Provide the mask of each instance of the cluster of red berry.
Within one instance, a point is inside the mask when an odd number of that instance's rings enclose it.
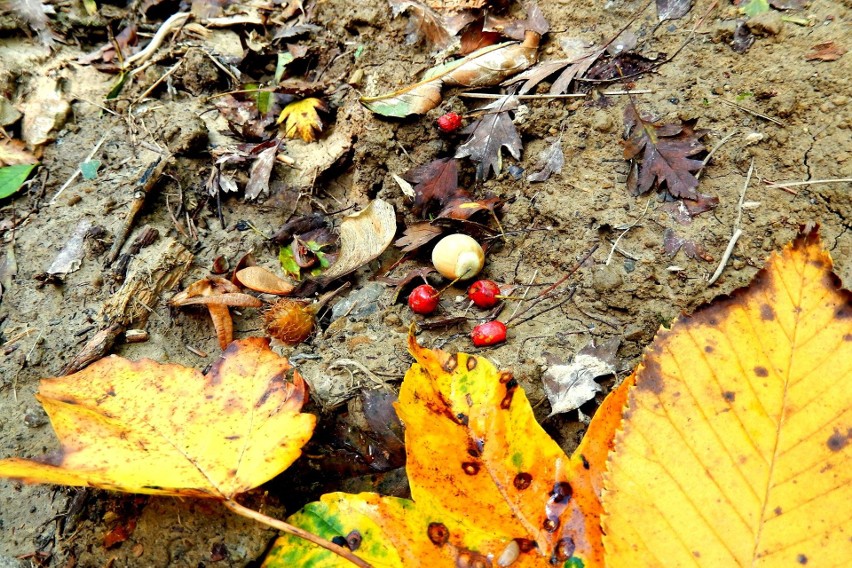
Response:
[[[490,280],[477,280],[468,289],[467,293],[468,297],[478,308],[489,308],[495,306],[502,298],[498,284]],[[439,302],[439,292],[432,286],[428,284],[416,286],[408,298],[408,304],[411,310],[417,314],[426,315],[430,314],[436,310]],[[499,321],[494,320],[475,326],[471,333],[471,338],[474,345],[479,347],[494,345],[506,340],[506,325]]]

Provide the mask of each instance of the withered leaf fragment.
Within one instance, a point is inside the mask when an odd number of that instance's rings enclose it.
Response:
[[[423,114],[436,107],[442,100],[441,90],[444,85],[452,86],[481,87],[497,85],[505,79],[531,66],[537,59],[541,35],[529,29],[523,43],[511,42],[493,45],[480,49],[461,59],[445,63],[428,70],[421,81],[396,91],[372,97],[361,98],[361,102],[373,112],[384,116],[403,117],[413,114]]]
[[[228,307],[259,307],[263,304],[258,298],[241,292],[237,286],[225,278],[212,276],[197,281],[173,297],[169,302],[170,306],[181,307],[191,305],[206,305],[211,316],[221,348],[225,349],[233,338],[233,324]]]
[[[269,182],[275,161],[279,148],[279,140],[275,139],[257,146],[259,147],[266,147],[260,151],[252,164],[248,181],[245,188],[245,198],[250,201],[255,199],[265,192],[268,192]]]
[[[413,189],[415,194],[413,212],[416,215],[428,214],[431,207],[434,203],[441,205],[447,201],[458,188],[458,162],[453,158],[440,158],[416,167],[403,174],[403,179],[415,184]]]
[[[474,15],[468,11],[440,14],[428,6],[417,0],[389,0],[394,18],[406,11],[409,15],[409,20],[405,31],[407,43],[412,44],[424,40],[437,49],[443,49],[449,46],[456,35],[468,24],[473,21]]]
[[[656,3],[658,18],[660,22],[667,20],[676,20],[681,18],[687,14],[691,8],[692,0],[656,0]]]
[[[571,83],[576,78],[584,76],[589,69],[600,57],[605,52],[606,47],[590,45],[580,40],[569,40],[564,42],[562,46],[567,55],[564,59],[545,61],[506,81],[504,85],[523,83],[517,94],[522,95],[529,92],[546,79],[561,71],[551,85],[549,95],[566,94]]]
[[[533,182],[541,182],[545,181],[554,173],[560,173],[564,163],[564,156],[561,144],[562,140],[561,136],[549,138],[551,142],[539,155],[538,160],[534,168],[536,171],[527,177],[528,181]]]
[[[616,353],[620,344],[620,338],[614,338],[597,346],[592,341],[578,352],[570,363],[564,362],[553,356],[548,357],[548,368],[542,378],[543,386],[552,408],[550,416],[574,410],[593,398],[603,388],[594,380],[598,377],[615,374]]]
[[[829,41],[815,45],[812,47],[810,52],[806,55],[805,60],[810,61],[816,60],[823,61],[835,61],[848,51],[833,41]]]
[[[290,103],[282,110],[277,122],[285,124],[284,133],[286,137],[291,138],[299,137],[306,142],[313,142],[316,138],[317,133],[321,132],[323,128],[323,123],[317,111],[324,111],[328,109],[322,100],[312,97]]]
[[[696,119],[679,123],[664,123],[658,122],[649,117],[640,117],[632,103],[625,106],[624,119],[627,130],[626,139],[622,142],[624,146],[624,158],[633,161],[631,174],[628,178],[628,188],[634,196],[644,194],[656,184],[658,186],[665,182],[668,193],[675,197],[697,200],[700,196],[697,192],[698,180],[693,173],[703,168],[703,161],[689,158],[705,150],[700,140],[706,134],[707,130],[695,130]],[[641,151],[641,159],[637,158]]]
[[[456,150],[455,158],[469,157],[477,163],[476,179],[480,181],[487,179],[491,170],[498,176],[502,169],[502,148],[505,147],[515,159],[519,159],[522,151],[522,143],[509,112],[518,108],[518,100],[516,96],[508,95],[496,100],[483,108],[486,113],[481,119],[467,127],[463,132],[471,134],[468,140]]]
[[[713,256],[709,254],[701,243],[677,235],[671,228],[667,228],[664,233],[664,250],[672,259],[681,249],[690,259],[700,259],[710,263],[714,260]]]

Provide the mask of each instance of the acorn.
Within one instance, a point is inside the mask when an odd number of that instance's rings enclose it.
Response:
[[[452,280],[465,280],[473,277],[480,272],[484,265],[484,251],[477,241],[465,234],[451,234],[441,239],[435,246],[432,253],[432,262],[437,271],[443,276]]]

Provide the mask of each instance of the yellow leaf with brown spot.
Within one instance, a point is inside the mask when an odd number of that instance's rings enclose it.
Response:
[[[233,342],[206,375],[188,367],[145,360],[135,362],[114,356],[100,360],[74,375],[42,380],[37,397],[47,411],[61,444],[58,452],[38,460],[11,458],[0,461],[0,476],[31,482],[97,487],[128,492],[227,499],[262,484],[287,468],[301,453],[315,426],[315,416],[300,412],[308,394],[305,382],[287,360],[270,351],[267,339],[253,338]]]
[[[847,566],[852,555],[852,540],[849,533],[852,505],[852,293],[843,289],[832,271],[832,262],[813,231],[772,256],[750,286],[720,299],[660,332],[636,372],[636,385],[630,391],[622,425],[609,458],[603,497],[607,566]]]
[[[569,458],[536,422],[531,406],[511,373],[498,371],[487,359],[462,353],[452,354],[420,347],[412,335],[408,346],[417,361],[409,370],[401,387],[397,411],[406,428],[407,471],[413,500],[369,495],[327,494],[288,520],[326,539],[345,538],[355,554],[376,566],[496,566],[501,557],[514,568],[541,566],[587,567],[603,565],[598,502],[585,462],[579,454]],[[267,568],[290,566],[346,566],[346,562],[311,544],[286,535],[280,538],[263,565]]]
[[[319,99],[311,97],[288,104],[281,112],[277,121],[278,124],[284,123],[284,135],[289,138],[301,137],[307,143],[316,140],[316,135],[323,130],[323,124],[317,110],[326,111],[326,105]]]

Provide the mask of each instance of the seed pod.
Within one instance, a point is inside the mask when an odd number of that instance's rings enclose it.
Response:
[[[432,253],[432,262],[437,271],[446,278],[464,280],[474,277],[484,267],[484,251],[477,241],[468,235],[460,234],[452,234],[441,239],[435,246]]]
[[[278,301],[269,308],[264,314],[266,331],[271,336],[288,345],[297,345],[310,337],[315,327],[315,318],[317,311],[315,305],[299,300],[285,298]]]

